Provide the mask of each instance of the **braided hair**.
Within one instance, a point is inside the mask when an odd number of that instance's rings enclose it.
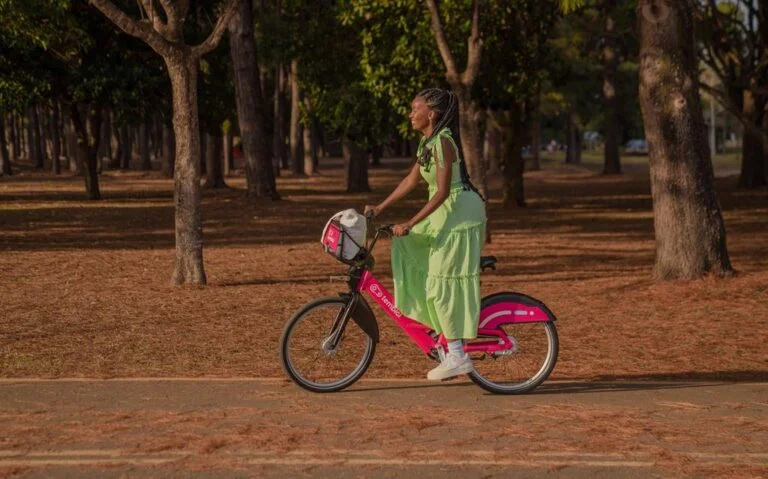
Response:
[[[459,110],[457,97],[453,92],[435,88],[421,90],[417,95],[435,114],[435,119],[430,136],[425,139],[425,144],[434,138],[445,128],[449,128],[452,137],[457,148],[461,179],[465,191],[474,191],[484,202],[485,199],[471,182],[462,153],[459,120]],[[429,148],[425,148],[417,160],[420,165],[427,165],[430,161],[431,152]]]

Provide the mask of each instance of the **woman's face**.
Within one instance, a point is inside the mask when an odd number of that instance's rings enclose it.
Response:
[[[409,117],[412,126],[415,130],[423,132],[430,126],[432,118],[434,115],[430,109],[423,100],[417,96],[412,102],[411,106],[412,108]]]

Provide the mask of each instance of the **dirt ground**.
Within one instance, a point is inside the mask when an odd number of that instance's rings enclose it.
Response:
[[[315,297],[336,294],[344,285],[327,280],[344,268],[320,250],[319,235],[326,220],[333,212],[382,200],[408,167],[406,162],[389,159],[371,173],[372,194],[344,195],[343,169],[334,161],[317,177],[302,180],[284,176],[277,182],[283,201],[246,201],[243,177],[228,178],[230,190],[204,192],[205,267],[210,285],[200,288],[177,288],[169,285],[174,257],[172,183],[155,172],[107,172],[101,178],[104,201],[84,201],[82,178],[27,173],[0,180],[0,377],[283,377],[278,360],[278,337],[292,312]],[[488,207],[493,240],[483,251],[499,258],[499,270],[483,275],[483,293],[515,289],[544,301],[557,315],[561,346],[559,361],[551,379],[637,379],[768,380],[768,354],[764,333],[768,312],[768,193],[736,190],[733,176],[718,176],[717,187],[725,217],[729,255],[738,274],[731,278],[659,283],[651,280],[654,244],[650,189],[645,168],[633,168],[621,177],[603,177],[593,168],[547,164],[544,170],[526,174],[527,209],[504,209],[495,198]],[[368,377],[420,378],[432,365],[375,305],[383,336]],[[424,188],[384,215],[384,222],[406,220],[423,202]],[[390,287],[389,244],[386,240],[377,249],[377,275]]]
[[[250,477],[417,478],[424,479],[452,477],[550,479],[639,478],[764,478],[768,473],[768,419],[766,415],[768,384],[692,381],[547,382],[530,395],[511,397],[485,394],[466,379],[439,384],[426,381],[365,380],[338,394],[311,394],[283,380],[216,379],[14,380],[0,380],[0,476],[101,478],[150,477]]]

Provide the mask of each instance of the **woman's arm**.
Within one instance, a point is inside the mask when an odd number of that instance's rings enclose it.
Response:
[[[409,172],[387,198],[378,205],[374,207],[366,206],[365,211],[373,210],[375,217],[385,209],[405,196],[416,187],[420,179],[419,164],[415,162]]]
[[[434,154],[437,171],[437,191],[419,212],[405,224],[397,225],[393,231],[396,236],[401,236],[431,214],[446,200],[450,193],[450,188],[452,172],[452,166],[456,158],[456,153],[449,139],[441,138],[442,156],[442,161]]]

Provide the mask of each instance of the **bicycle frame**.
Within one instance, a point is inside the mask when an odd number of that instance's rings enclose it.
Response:
[[[351,311],[364,293],[373,299],[425,354],[430,355],[434,354],[440,345],[445,351],[447,347],[447,339],[441,334],[435,338],[433,330],[428,326],[404,315],[395,305],[393,296],[375,277],[365,265],[367,261],[361,261],[357,267],[353,267],[357,274],[352,274],[350,284],[352,291],[351,305],[335,323],[342,323],[340,330],[334,327],[333,344],[339,339]],[[516,349],[513,339],[508,336],[500,326],[502,324],[516,323],[549,322],[551,318],[536,304],[506,303],[488,305],[481,309],[477,334],[478,339],[465,343],[464,350],[468,353],[485,353],[492,354]],[[381,231],[379,229],[366,251],[366,257],[370,256]]]
[[[464,347],[466,353],[496,353],[516,348],[514,342],[499,326],[503,324],[516,323],[547,322],[551,319],[538,306],[515,303],[501,303],[486,307],[481,310],[477,335],[480,340],[467,342]],[[410,338],[425,354],[429,354],[436,350],[438,345],[447,348],[447,339],[441,334],[435,340],[432,328],[406,316],[396,308],[392,295],[374,276],[371,272],[366,270],[362,275],[357,289],[358,293],[365,293],[381,306],[388,315]]]

